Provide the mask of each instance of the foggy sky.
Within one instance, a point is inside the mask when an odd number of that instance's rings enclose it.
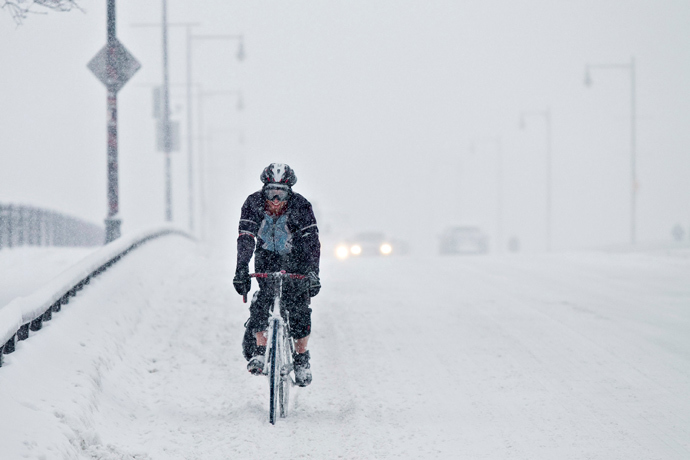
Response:
[[[315,203],[322,229],[336,233],[378,229],[428,245],[447,225],[471,222],[481,225],[495,241],[497,217],[497,137],[501,139],[503,163],[503,237],[518,236],[526,251],[544,250],[546,194],[545,123],[541,117],[529,117],[524,130],[519,129],[520,112],[552,110],[553,247],[558,250],[629,242],[630,177],[630,76],[623,70],[594,70],[592,88],[583,85],[585,64],[625,64],[635,57],[637,85],[638,240],[666,240],[676,222],[690,230],[689,196],[690,147],[690,5],[683,1],[340,1],[246,2],[169,0],[169,22],[200,22],[197,34],[244,34],[247,59],[240,63],[235,60],[235,42],[194,42],[194,80],[206,90],[242,90],[246,109],[237,113],[232,95],[206,98],[206,187],[214,198],[206,204],[214,237],[234,241],[239,208],[246,195],[258,189],[261,169],[274,160],[291,164],[299,179],[295,189]],[[5,11],[0,11],[0,133],[0,201],[40,205],[102,223],[106,213],[105,88],[85,66],[105,43],[105,1],[82,1],[86,12],[34,15],[17,27]],[[131,24],[160,22],[161,1],[123,2],[117,4],[118,37],[143,66],[119,94],[120,206],[124,232],[164,220],[163,157],[156,150],[150,85],[162,82],[160,29],[135,27]],[[169,29],[173,117],[184,124],[185,40],[182,28]],[[187,225],[186,150],[174,153],[174,218],[180,225]]]

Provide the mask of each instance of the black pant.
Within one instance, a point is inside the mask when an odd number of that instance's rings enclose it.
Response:
[[[311,331],[311,315],[310,300],[307,283],[303,280],[284,280],[281,299],[288,317],[291,336],[295,339],[300,339],[309,335]],[[243,351],[246,359],[250,359],[254,354],[256,344],[255,333],[266,330],[268,326],[268,319],[274,303],[275,295],[274,285],[277,281],[265,279],[259,279],[259,290],[254,294],[250,306],[250,317],[245,325],[246,329],[243,341]]]

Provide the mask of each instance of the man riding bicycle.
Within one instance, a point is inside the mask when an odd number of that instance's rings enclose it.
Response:
[[[319,276],[320,244],[317,223],[310,203],[302,196],[291,190],[297,179],[293,170],[286,164],[273,163],[262,171],[261,178],[263,189],[250,195],[242,206],[237,243],[237,265],[233,284],[239,295],[245,295],[251,290],[251,279],[248,266],[252,255],[255,255],[255,272],[277,272],[283,270],[287,272],[306,275],[308,282],[300,280],[284,282],[282,299],[289,314],[290,327],[295,346],[294,363],[295,380],[300,387],[311,384],[310,356],[307,348],[311,327],[311,317],[310,298],[318,294],[321,286]],[[243,353],[248,362],[247,368],[252,374],[259,375],[263,373],[267,340],[266,331],[268,325],[269,311],[274,299],[273,279],[258,279],[259,291],[255,292],[250,305],[250,317],[245,325],[246,329],[243,341]]]

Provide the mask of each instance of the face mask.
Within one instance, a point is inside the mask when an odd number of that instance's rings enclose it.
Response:
[[[270,215],[281,215],[287,205],[287,201],[267,200],[265,208],[267,213]]]

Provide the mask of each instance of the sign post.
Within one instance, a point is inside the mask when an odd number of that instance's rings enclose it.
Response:
[[[125,48],[116,38],[115,5],[115,0],[107,0],[107,44],[88,62],[88,67],[107,88],[107,184],[108,212],[105,222],[106,226],[106,244],[120,237],[121,233],[120,226],[122,221],[119,217],[118,176],[117,107],[117,93],[124,85],[139,69],[141,65]]]

